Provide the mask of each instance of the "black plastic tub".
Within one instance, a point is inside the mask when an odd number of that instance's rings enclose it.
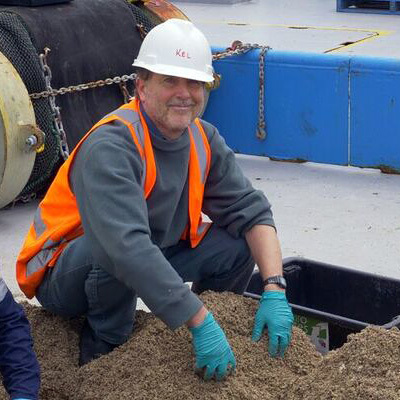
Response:
[[[392,279],[372,274],[302,258],[285,258],[283,262],[284,275],[288,283],[287,298],[293,309],[295,316],[303,316],[312,318],[328,324],[329,332],[329,350],[340,347],[346,342],[348,334],[358,332],[368,325],[377,325],[388,329],[400,325],[400,280]],[[258,272],[254,272],[247,288],[245,295],[255,298],[259,298],[263,290],[262,280]]]

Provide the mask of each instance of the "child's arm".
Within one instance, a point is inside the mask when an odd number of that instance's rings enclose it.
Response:
[[[12,399],[37,399],[40,385],[40,374],[39,365],[33,349],[33,345],[29,323],[26,317],[22,306],[16,303],[11,293],[2,278],[0,278],[0,371],[3,377],[3,382],[6,389]]]

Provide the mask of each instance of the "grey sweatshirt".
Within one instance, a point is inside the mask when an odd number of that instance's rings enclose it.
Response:
[[[146,201],[141,184],[142,161],[127,127],[118,120],[99,127],[85,140],[77,154],[70,177],[71,187],[76,197],[85,235],[89,241],[94,258],[105,270],[134,290],[155,315],[165,322],[172,329],[181,326],[201,308],[202,302],[182,280],[160,250],[177,244],[188,221],[188,168],[190,143],[187,130],[178,140],[166,140],[147,117],[157,168],[156,185]],[[236,163],[234,155],[216,129],[210,124],[202,121],[211,149],[211,166],[204,193],[203,211],[212,221],[235,237],[239,237],[256,224],[274,225],[270,204],[262,192],[253,188]]]

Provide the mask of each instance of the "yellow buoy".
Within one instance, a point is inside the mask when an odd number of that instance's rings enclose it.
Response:
[[[28,181],[34,165],[36,153],[43,144],[43,134],[36,126],[35,116],[32,104],[30,100],[28,92],[21,78],[9,60],[0,52],[0,208],[1,208],[13,201],[23,189]]]

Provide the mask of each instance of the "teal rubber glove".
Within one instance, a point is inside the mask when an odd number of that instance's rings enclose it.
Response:
[[[255,320],[252,335],[252,341],[258,341],[261,337],[264,329],[267,325],[269,338],[269,344],[268,348],[269,354],[273,357],[280,355],[282,358],[291,340],[292,326],[294,320],[292,310],[288,303],[285,293],[282,291],[265,291],[262,295],[259,306],[255,316]]]
[[[222,380],[235,370],[236,366],[236,360],[225,335],[218,323],[214,319],[213,315],[209,312],[201,325],[189,329],[193,336],[193,343],[196,359],[196,371],[201,371],[206,368],[203,378],[206,380],[210,380],[214,375],[217,381]]]

